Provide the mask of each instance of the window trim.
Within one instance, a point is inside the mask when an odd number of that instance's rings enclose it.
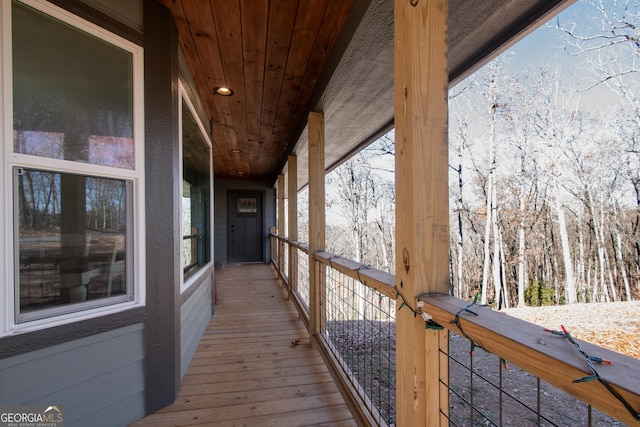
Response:
[[[0,337],[12,334],[38,330],[125,311],[137,306],[144,306],[146,298],[145,220],[144,143],[144,60],[142,47],[95,24],[43,0],[15,0],[21,3],[132,54],[134,164],[132,169],[87,164],[66,160],[45,158],[13,152],[13,119],[12,32],[11,18],[13,1],[0,2],[0,99],[0,134],[3,139],[3,146],[0,150],[0,165],[3,169],[0,175],[0,186],[5,194],[2,200],[5,208],[0,208],[0,235],[4,243],[0,245],[0,264],[4,273],[0,278],[2,285],[0,295],[4,297],[4,303],[0,303]],[[15,253],[14,242],[17,234],[14,228],[13,197],[13,166],[40,169],[53,172],[71,173],[133,181],[131,213],[134,217],[131,226],[133,261],[132,301],[110,303],[93,309],[80,307],[72,312],[18,323],[15,304],[16,288]]]
[[[210,220],[209,229],[210,234],[209,245],[211,259],[196,272],[185,281],[184,278],[184,270],[183,241],[184,235],[181,223],[179,236],[181,249],[180,254],[180,293],[182,294],[193,285],[200,282],[202,277],[209,272],[214,262],[213,251],[213,246],[214,242],[213,235],[214,202],[213,193],[213,160],[212,156],[213,148],[211,138],[203,125],[199,115],[185,88],[183,81],[180,78],[179,85],[178,119],[179,135],[179,175],[182,183],[183,175],[183,161],[182,110],[184,101],[196,122],[205,142],[209,148],[210,155],[209,162],[209,179],[210,191],[209,216]],[[180,185],[180,207],[182,212],[183,185]]]

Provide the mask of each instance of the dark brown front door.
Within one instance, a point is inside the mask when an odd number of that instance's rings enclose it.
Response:
[[[256,262],[263,261],[263,237],[262,194],[253,192],[229,192],[229,227],[228,231],[229,253],[229,262]]]

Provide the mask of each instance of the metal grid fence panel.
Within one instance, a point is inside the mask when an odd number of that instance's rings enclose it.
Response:
[[[289,269],[288,271],[289,259],[289,251],[291,250],[295,250],[295,248],[291,248],[288,244],[283,243],[281,248],[282,254],[283,264],[280,269],[281,271],[282,276],[288,281]]]
[[[527,372],[474,345],[467,339],[449,332],[449,352],[441,351],[449,359],[449,385],[449,411],[448,417],[450,426],[619,426],[624,424],[595,409]]]
[[[271,257],[271,262],[275,265],[279,264],[278,263],[278,253],[279,245],[280,247],[279,241],[276,237],[272,236],[271,239],[271,245],[270,249],[271,249],[270,253]]]
[[[309,310],[309,299],[310,295],[309,288],[310,284],[309,271],[309,255],[301,250],[293,247],[291,248],[297,252],[297,287],[296,291],[301,301],[304,305],[307,311]]]
[[[367,406],[373,417],[377,419],[381,425],[391,425],[395,423],[395,301],[334,269],[329,267],[320,269],[325,290],[323,298],[324,315],[322,329],[334,355]]]

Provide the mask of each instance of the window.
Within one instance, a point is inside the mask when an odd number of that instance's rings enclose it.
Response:
[[[193,112],[192,105],[181,89],[182,96],[181,109],[181,141],[183,188],[182,195],[183,276],[183,290],[194,281],[188,281],[211,262],[212,243],[211,238],[211,182],[212,176],[211,143],[197,117]]]
[[[132,299],[131,280],[126,280],[127,264],[131,264],[131,253],[126,254],[127,233],[130,223],[131,181],[35,170],[14,167],[14,219],[16,223],[16,277],[19,291],[16,310],[18,322],[49,315],[45,309],[60,313],[75,311],[74,303],[100,301],[106,298],[117,297],[114,302]]]
[[[1,4],[2,36],[3,127],[2,132],[6,155],[2,162],[7,178],[3,185],[6,195],[5,228],[7,245],[1,263],[8,269],[7,283],[14,283],[7,293],[13,303],[3,307],[9,314],[4,332],[19,324],[73,313],[90,314],[115,304],[143,302],[141,271],[134,266],[142,264],[142,204],[135,201],[143,191],[142,170],[142,48],[40,0],[14,1]]]
[[[257,203],[256,198],[247,198],[239,197],[237,200],[237,214],[253,214],[257,213]]]

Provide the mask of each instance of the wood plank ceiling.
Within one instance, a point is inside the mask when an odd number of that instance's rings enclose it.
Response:
[[[306,186],[306,113],[312,110],[325,112],[326,164],[330,170],[393,124],[393,0],[157,0],[171,11],[177,24],[179,41],[190,72],[211,122],[214,147],[214,172],[216,178],[267,180],[272,184],[285,165],[288,153],[298,155],[298,185]],[[448,54],[450,82],[457,82],[576,0],[449,0]],[[228,86],[235,92],[230,98],[214,94],[214,87]]]
[[[305,114],[307,105],[354,0],[157,0],[171,11],[176,21],[180,45],[211,121],[214,144],[214,172],[216,178],[274,179],[302,118]],[[226,97],[215,94],[215,87],[227,87],[233,90],[233,96]]]

